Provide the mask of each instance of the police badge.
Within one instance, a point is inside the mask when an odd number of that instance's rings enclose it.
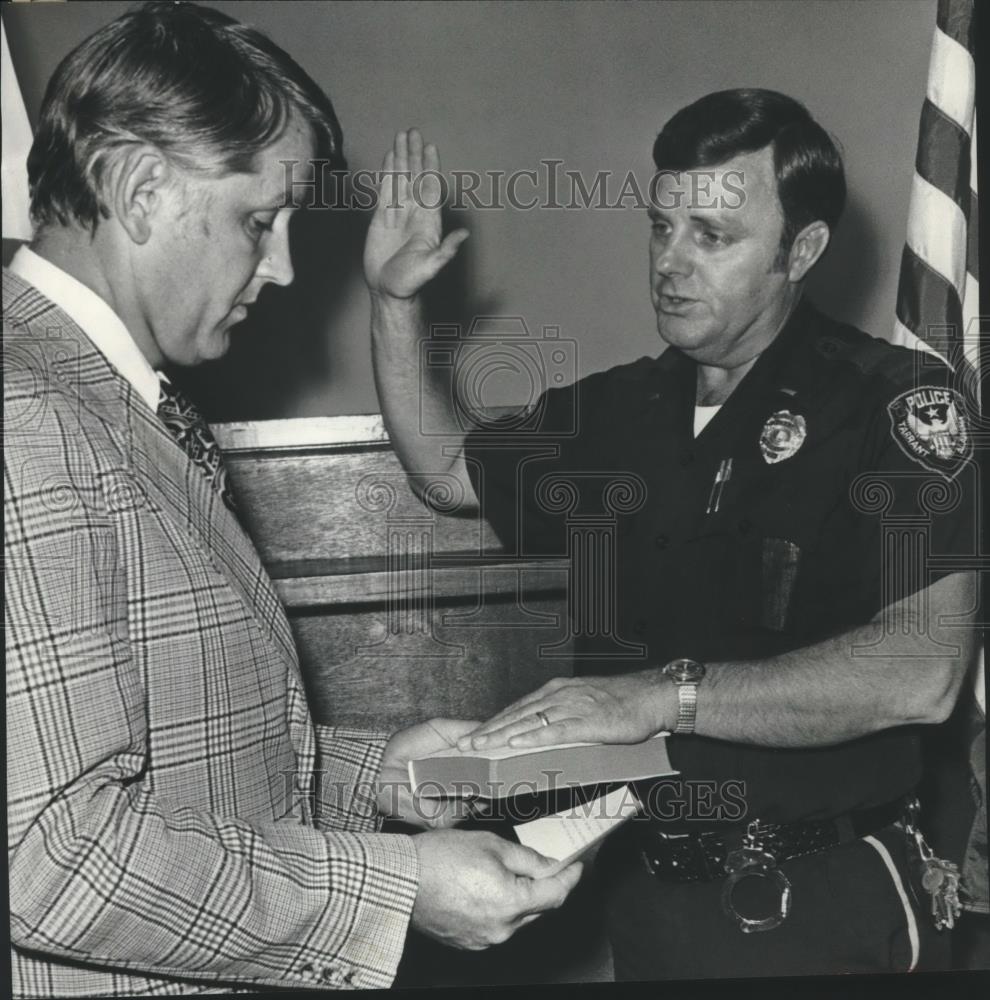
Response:
[[[905,392],[894,398],[887,406],[892,425],[891,432],[894,439],[906,455],[930,471],[939,473],[950,479],[954,477],[973,452],[973,444],[963,401],[957,392],[951,389],[928,386]]]
[[[803,416],[793,414],[788,410],[782,410],[774,413],[769,417],[762,428],[759,444],[764,460],[769,464],[774,464],[793,456],[801,447],[807,436],[806,422]]]

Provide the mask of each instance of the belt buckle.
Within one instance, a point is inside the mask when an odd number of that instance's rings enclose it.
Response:
[[[643,857],[650,874],[662,880],[687,882],[692,881],[713,880],[723,877],[724,873],[719,863],[713,867],[705,848],[704,834],[692,832],[677,834],[657,832],[652,834],[659,841],[660,849],[643,851]]]

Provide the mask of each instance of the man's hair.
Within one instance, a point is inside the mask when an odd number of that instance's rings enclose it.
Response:
[[[101,179],[114,152],[132,143],[151,143],[182,168],[218,175],[252,171],[256,155],[279,138],[294,112],[313,127],[317,156],[329,160],[336,169],[344,166],[341,131],[330,100],[298,64],[266,36],[215,10],[188,4],[153,2],[127,12],[85,40],[62,61],[48,84],[28,162],[32,217],[38,226],[77,222],[92,229],[110,213],[100,198]]]
[[[845,203],[846,187],[841,155],[832,139],[801,103],[783,94],[766,89],[742,88],[711,93],[677,112],[665,125],[653,145],[653,158],[658,170],[682,171],[721,165],[736,156],[771,146],[777,183],[777,194],[783,210],[784,226],[776,267],[783,266],[797,233],[813,221],[823,220],[833,232]]]

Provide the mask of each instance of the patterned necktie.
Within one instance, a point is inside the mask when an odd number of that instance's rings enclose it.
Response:
[[[157,413],[173,437],[191,459],[203,472],[220,495],[227,507],[236,515],[237,509],[229,484],[220,449],[207,423],[189,399],[174,384],[160,379],[160,397]]]

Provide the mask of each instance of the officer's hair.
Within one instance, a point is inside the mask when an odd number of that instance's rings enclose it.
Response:
[[[319,156],[342,168],[342,134],[330,100],[295,61],[264,35],[215,10],[187,4],[152,2],[127,12],[86,39],[60,63],[48,85],[28,163],[32,218],[39,227],[77,222],[92,230],[111,214],[101,199],[102,180],[116,153],[134,143],[151,143],[180,167],[213,176],[252,171],[256,155],[279,138],[294,112],[312,127]]]
[[[845,203],[846,188],[842,159],[834,141],[800,102],[783,94],[766,89],[742,88],[711,93],[677,112],[663,127],[653,146],[653,158],[658,170],[680,171],[721,165],[739,154],[754,152],[772,144],[778,195],[784,214],[784,228],[776,266],[783,267],[796,235],[809,223],[821,219],[833,233]]]

